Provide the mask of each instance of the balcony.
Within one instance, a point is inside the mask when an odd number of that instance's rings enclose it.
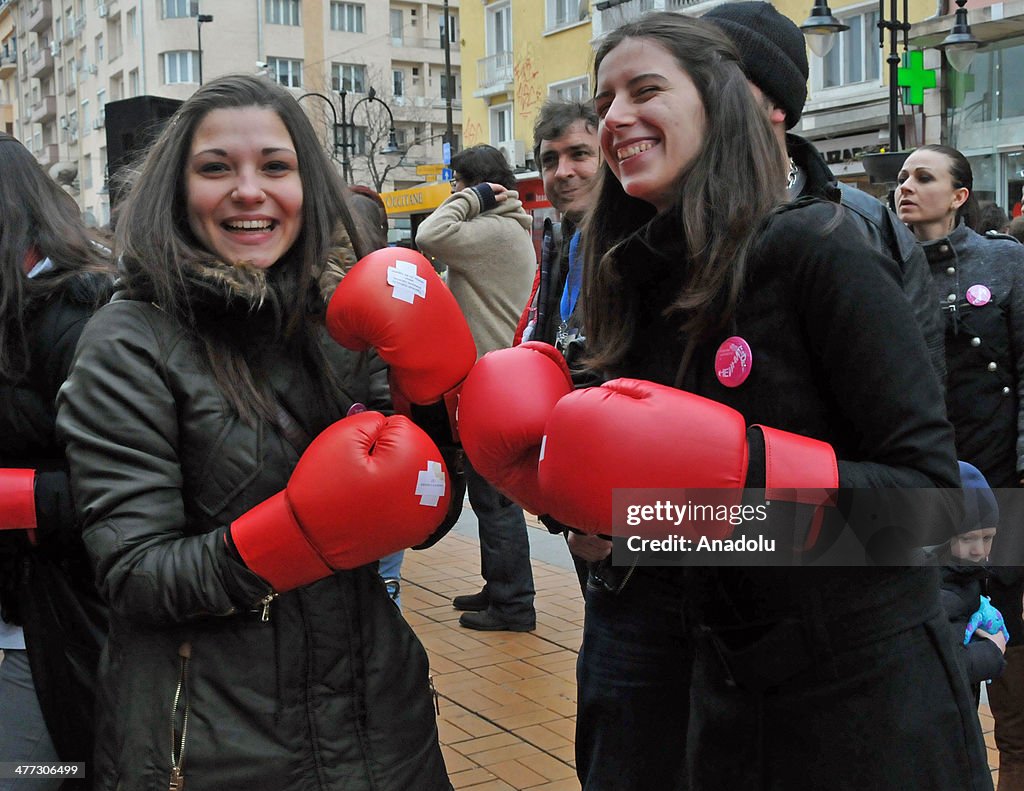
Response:
[[[45,168],[57,163],[59,159],[59,149],[57,144],[48,144],[43,146],[36,154],[36,158],[39,164]]]
[[[30,32],[40,33],[47,29],[52,21],[52,6],[50,0],[38,0],[29,10],[26,25]]]
[[[27,74],[29,78],[42,78],[48,75],[53,71],[54,59],[48,47],[38,51],[35,56],[28,61],[27,68]]]
[[[485,95],[502,92],[511,88],[513,80],[513,55],[512,51],[508,51],[495,54],[478,60],[478,83],[479,93]]]
[[[5,54],[0,56],[0,79],[5,79],[13,75],[17,70],[17,56],[12,54],[10,55]]]
[[[56,97],[51,95],[45,97],[39,102],[33,105],[30,109],[30,121],[33,123],[44,123],[56,116]]]

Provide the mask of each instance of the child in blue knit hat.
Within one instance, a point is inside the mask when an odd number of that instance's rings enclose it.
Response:
[[[942,566],[941,602],[947,613],[953,637],[962,648],[958,655],[974,692],[976,701],[980,698],[980,683],[998,677],[1005,667],[1004,653],[1009,635],[998,610],[992,606],[986,593],[990,573],[987,562],[999,519],[998,502],[981,472],[968,463],[959,462],[964,496],[964,518],[961,531],[948,542],[929,553],[933,561]]]

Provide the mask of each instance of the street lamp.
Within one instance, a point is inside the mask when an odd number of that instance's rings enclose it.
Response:
[[[348,93],[344,88],[340,92],[341,99],[342,137],[341,141],[343,174],[347,183],[352,184],[352,170],[349,155],[350,148],[354,153],[356,146],[354,138],[350,141],[348,132],[355,129],[354,117],[356,109],[361,105],[367,102],[376,102],[382,105],[389,119],[388,144],[377,153],[387,156],[401,156],[404,152],[398,147],[393,114],[389,105],[377,96],[374,88],[370,87],[366,96],[358,100],[352,108],[351,114],[346,113],[346,98]]]
[[[904,158],[900,151],[901,147],[898,124],[898,74],[901,58],[898,52],[898,34],[902,33],[904,51],[909,50],[909,33],[910,29],[908,0],[902,0],[902,18],[896,0],[890,0],[888,17],[886,13],[885,0],[879,0],[878,11],[879,47],[884,48],[886,31],[889,35],[888,73],[888,116],[889,144],[885,153],[867,155],[861,158],[865,169],[873,183],[893,183]],[[955,0],[958,6],[952,32],[938,47],[946,51],[951,66],[959,71],[966,69],[979,44],[970,31],[964,6],[967,0]],[[811,49],[821,57],[831,49],[831,42],[820,41],[824,37],[830,38],[849,27],[833,17],[827,5],[827,0],[816,0],[810,18],[801,25]]]
[[[339,131],[343,131],[343,126],[339,123],[337,112],[332,100],[327,96],[323,94],[315,92],[308,92],[298,97],[298,101],[310,97],[316,97],[325,101],[330,109],[333,120],[333,124],[332,128],[333,134],[333,148],[332,157],[336,158],[338,151],[342,149],[342,143],[339,139]]]
[[[937,46],[945,52],[948,61],[955,70],[962,73],[968,71],[977,51],[981,43],[973,36],[967,18],[967,12],[965,8],[966,0],[956,0],[957,9],[955,15],[953,27],[949,35]]]
[[[841,22],[833,16],[826,0],[815,0],[810,17],[799,26],[806,36],[808,44],[813,53],[820,57],[827,55],[834,45],[836,33],[849,30],[849,26]]]
[[[197,33],[198,55],[198,84],[203,85],[203,51],[201,33],[203,23],[213,22],[214,18],[212,14],[197,14]]]

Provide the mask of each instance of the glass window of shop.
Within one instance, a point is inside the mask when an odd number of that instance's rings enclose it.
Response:
[[[963,75],[947,68],[944,75],[949,87],[948,102],[944,118],[945,130],[944,139],[967,155],[974,173],[975,195],[982,201],[995,201],[1009,214],[1020,200],[1024,179],[1024,92],[1019,89],[1020,76],[1024,71],[1024,36],[988,44],[978,52],[969,72]]]

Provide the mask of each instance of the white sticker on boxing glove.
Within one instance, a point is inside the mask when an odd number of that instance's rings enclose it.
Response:
[[[416,265],[411,262],[397,260],[393,266],[387,268],[387,283],[393,287],[392,297],[413,305],[415,297],[425,298],[427,283],[426,279],[418,275]]]
[[[440,499],[445,493],[446,486],[443,466],[438,461],[427,461],[427,468],[418,473],[415,494],[420,496],[420,504],[425,506],[436,507]]]

